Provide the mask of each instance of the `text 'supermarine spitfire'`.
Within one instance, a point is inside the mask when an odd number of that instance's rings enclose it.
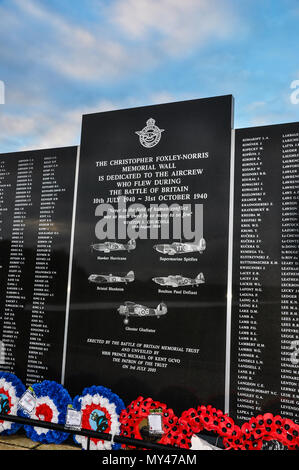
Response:
[[[159,277],[153,278],[153,281],[158,284],[164,286],[176,287],[193,286],[199,285],[205,283],[205,279],[203,273],[201,273],[197,275],[195,279],[190,278],[181,276],[182,275],[170,275],[166,277]]]
[[[154,249],[161,253],[169,255],[176,255],[192,253],[197,252],[202,253],[206,248],[206,243],[204,239],[202,238],[199,242],[198,244],[194,243],[173,242],[172,244],[162,244],[154,245]]]
[[[124,323],[126,326],[129,322],[129,317],[153,317],[160,318],[160,316],[167,314],[167,307],[164,303],[160,303],[156,308],[147,307],[143,305],[137,304],[135,302],[127,301],[117,309],[120,315],[125,316]]]
[[[109,253],[115,251],[126,251],[130,252],[136,248],[136,241],[134,240],[128,240],[130,241],[126,244],[115,242],[111,242],[109,241],[101,243],[93,244],[91,245],[91,249],[95,251],[100,251],[105,253]]]
[[[135,276],[133,271],[129,271],[126,276],[118,276],[111,274],[91,274],[88,279],[89,281],[97,284],[116,283],[125,283],[132,282],[135,280]]]

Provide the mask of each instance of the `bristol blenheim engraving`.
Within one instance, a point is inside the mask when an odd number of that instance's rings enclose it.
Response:
[[[94,283],[98,284],[115,283],[124,283],[133,282],[135,278],[134,272],[130,270],[125,276],[121,276],[110,274],[91,274],[88,279],[88,281]]]

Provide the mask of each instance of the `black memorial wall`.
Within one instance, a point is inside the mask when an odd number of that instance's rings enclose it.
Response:
[[[299,123],[236,130],[236,165],[235,188],[234,239],[234,263],[232,319],[231,394],[230,400],[232,416],[241,422],[258,413],[270,411],[298,421],[299,402],[299,327],[298,304],[299,272],[299,221],[298,217],[299,175]]]
[[[154,397],[179,410],[198,403],[214,403],[222,409],[224,405],[227,269],[232,106],[232,96],[174,103],[87,115],[83,119],[75,235],[65,384],[74,394],[81,390],[83,384],[101,383],[117,391],[127,403],[139,395]],[[160,220],[155,222],[151,217],[159,205],[164,206]],[[134,229],[134,221],[141,213],[144,217]],[[179,221],[181,225],[180,234],[174,226]],[[120,198],[125,198],[125,208],[119,204]],[[172,207],[171,216],[167,219],[167,210]],[[189,236],[188,221],[194,234]],[[104,220],[105,203],[108,214]],[[127,222],[120,218],[128,214]]]
[[[210,403],[222,409],[229,404],[230,415],[240,423],[261,412],[271,411],[298,421],[299,378],[298,259],[298,203],[299,123],[236,130],[235,142],[235,179],[231,181],[232,96],[219,97],[86,115],[83,120],[78,180],[75,176],[77,147],[0,154],[0,369],[15,373],[28,385],[45,379],[62,380],[73,396],[91,384],[101,384],[118,393],[127,403],[139,395],[149,396],[165,402],[177,412],[198,404]],[[234,189],[234,218],[229,222],[230,194],[232,184]],[[232,309],[227,298],[231,275],[232,279]],[[228,251],[233,221],[233,250],[231,258]],[[76,203],[75,225],[72,221],[74,199]]]
[[[62,148],[21,152],[0,155],[0,283],[1,287],[0,304],[0,333],[1,345],[0,370],[17,374],[27,385],[50,378],[59,382],[61,378],[68,278],[72,211],[77,147]]]

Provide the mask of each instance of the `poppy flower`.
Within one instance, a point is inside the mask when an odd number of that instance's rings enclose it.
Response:
[[[262,429],[264,426],[264,422],[262,414],[257,416],[253,417],[249,420],[249,425],[251,432],[253,432],[257,429]]]
[[[229,437],[224,437],[223,439],[223,443],[226,450],[232,450],[230,449],[236,450],[240,450],[242,445],[243,445],[243,433],[240,427],[236,425],[235,425],[233,431]]]
[[[163,410],[162,416],[163,424],[163,428],[165,431],[166,432],[170,429],[177,423],[178,419],[178,418],[174,413],[172,409],[165,409],[167,410]]]
[[[201,421],[196,409],[192,408],[182,413],[181,418],[185,420],[189,425],[193,433],[199,433],[203,428]]]
[[[234,420],[227,415],[223,415],[220,419],[220,423],[218,429],[219,435],[223,436],[224,437],[229,436],[229,438],[232,434],[234,430],[235,425]]]
[[[265,413],[263,416],[264,423],[264,427],[267,434],[274,435],[276,428],[274,417],[271,413]]]
[[[215,426],[213,423],[214,419],[213,415],[213,411],[211,407],[201,406],[202,407],[198,407],[198,413],[202,427],[206,430],[211,431],[215,429]],[[216,427],[218,427],[218,422],[217,420],[217,425]]]
[[[280,432],[276,431],[279,434],[280,438],[280,442],[281,442],[290,449],[292,448],[296,448],[298,444],[299,426],[295,424],[292,420],[288,419],[283,419],[282,421],[282,425],[280,429]]]
[[[262,439],[267,435],[264,427],[260,426],[260,427],[255,428],[252,433],[253,441],[258,441]]]
[[[253,440],[255,441],[247,440],[249,441],[244,441],[243,445],[241,446],[241,450],[261,450],[263,445],[263,441],[261,439],[257,441]]]
[[[250,422],[245,422],[241,427],[241,431],[244,438],[245,439],[249,439],[251,435],[252,431],[251,427],[249,423]]]
[[[187,437],[183,435],[180,435],[176,441],[176,443],[177,447],[182,448],[189,449],[190,447],[190,445],[191,439],[187,439]]]
[[[193,433],[191,428],[187,422],[187,421],[181,418],[180,418],[177,423],[172,429],[173,437],[173,441],[177,447],[189,449],[191,446],[191,441]]]
[[[173,436],[171,432],[168,433],[163,435],[160,441],[160,444],[167,445],[171,446],[174,445],[174,441]]]

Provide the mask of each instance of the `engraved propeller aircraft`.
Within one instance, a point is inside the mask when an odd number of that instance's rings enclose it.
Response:
[[[153,278],[153,281],[158,284],[164,286],[174,287],[195,286],[205,283],[205,279],[203,273],[199,273],[195,278],[195,279],[190,278],[179,275],[170,275],[166,277],[159,277]]]
[[[129,317],[153,317],[160,318],[160,316],[167,314],[167,307],[164,303],[160,303],[156,308],[147,307],[130,301],[127,301],[117,309],[120,315],[125,316],[124,323],[126,326],[129,322]]]
[[[135,276],[133,271],[129,271],[126,276],[118,276],[111,274],[108,275],[104,274],[91,274],[88,279],[89,281],[97,284],[116,283],[125,283],[132,282],[135,280]]]
[[[201,253],[206,249],[206,242],[203,238],[201,239],[200,239],[199,243],[192,243],[174,242],[171,244],[160,244],[154,245],[154,249],[159,252],[164,254],[171,255],[171,256],[176,255],[192,253],[198,252]]]
[[[95,251],[100,251],[105,253],[109,253],[115,251],[125,251],[125,250],[129,252],[135,249],[136,247],[136,241],[134,240],[130,240],[127,244],[115,242],[111,242],[109,241],[101,243],[93,244],[91,245],[91,249]]]

